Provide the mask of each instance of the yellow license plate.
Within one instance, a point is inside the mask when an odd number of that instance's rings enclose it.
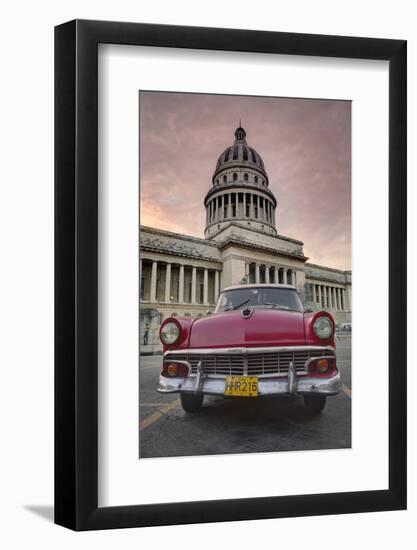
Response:
[[[226,383],[224,395],[230,396],[253,397],[258,397],[258,377],[231,376],[226,377]]]

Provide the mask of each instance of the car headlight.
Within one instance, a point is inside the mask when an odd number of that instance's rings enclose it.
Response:
[[[328,317],[321,316],[315,319],[313,326],[314,332],[317,337],[321,339],[327,339],[331,337],[333,332],[333,325]]]
[[[167,345],[171,345],[175,343],[178,339],[180,335],[180,329],[176,322],[167,322],[161,329],[160,333],[160,337],[163,343]]]

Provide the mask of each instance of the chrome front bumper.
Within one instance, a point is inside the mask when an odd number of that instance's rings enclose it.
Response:
[[[338,394],[341,388],[341,380],[339,371],[329,377],[317,377],[307,374],[309,359],[306,363],[302,372],[297,371],[295,360],[290,362],[287,373],[251,375],[246,358],[249,354],[280,352],[293,352],[324,351],[323,358],[327,352],[334,354],[334,348],[330,347],[310,346],[292,346],[288,347],[247,348],[234,348],[217,350],[209,349],[177,350],[173,352],[167,351],[164,355],[164,359],[173,355],[180,356],[180,360],[176,357],[171,361],[185,364],[188,368],[189,376],[182,378],[170,378],[160,375],[157,391],[161,393],[174,393],[183,392],[199,394],[224,395],[226,384],[226,375],[207,372],[203,365],[204,357],[218,353],[226,354],[231,357],[245,357],[244,368],[241,374],[245,376],[254,376],[258,378],[258,397],[276,396],[315,395],[329,396]],[[199,357],[200,359],[196,369],[192,370],[190,362],[186,360],[190,353]]]
[[[288,377],[263,378],[259,378],[258,383],[258,396],[261,397],[305,395],[316,395],[329,396],[338,394],[341,388],[341,382],[339,370],[330,378],[303,376],[298,377],[293,373],[288,372]],[[193,375],[185,378],[168,378],[160,375],[157,391],[161,393],[166,393],[189,392],[197,394],[218,395],[224,395],[226,383],[226,377],[206,377],[202,376],[198,382],[198,376]]]

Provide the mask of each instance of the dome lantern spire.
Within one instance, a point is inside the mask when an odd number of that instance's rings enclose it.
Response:
[[[238,142],[245,143],[246,143],[245,137],[246,139],[246,133],[244,129],[242,128],[241,124],[241,120],[239,120],[239,126],[236,130],[234,136],[235,134],[235,143],[240,143]]]

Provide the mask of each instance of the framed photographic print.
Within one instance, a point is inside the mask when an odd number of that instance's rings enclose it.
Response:
[[[71,21],[55,28],[56,285],[55,436],[55,523],[77,530],[131,527],[404,509],[406,502],[406,41],[92,21]]]

